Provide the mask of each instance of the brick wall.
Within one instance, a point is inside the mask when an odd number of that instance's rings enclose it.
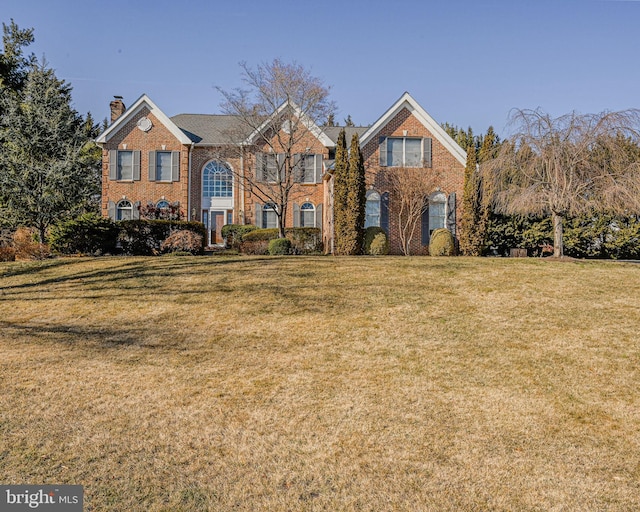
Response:
[[[372,188],[381,194],[388,192],[392,193],[389,176],[391,172],[397,172],[393,168],[381,167],[379,163],[379,137],[427,137],[432,139],[432,169],[439,173],[439,187],[447,196],[452,192],[456,192],[456,222],[458,231],[461,210],[464,175],[464,167],[408,109],[404,108],[381,129],[379,133],[362,148],[365,164],[367,188]],[[394,207],[392,194],[389,203],[389,232],[390,251],[395,254],[399,254],[401,249],[396,218],[397,212]],[[426,247],[422,246],[421,241],[420,224],[418,226],[411,245],[412,254],[426,254]]]
[[[108,216],[108,202],[112,201],[116,203],[125,197],[133,203],[139,201],[143,206],[150,202],[156,203],[163,198],[170,202],[179,201],[186,219],[187,213],[189,146],[181,144],[176,138],[148,109],[144,108],[136,115],[131,118],[103,147],[102,184],[102,216]],[[140,173],[140,181],[114,181],[109,179],[109,150],[141,150]],[[180,171],[179,182],[156,182],[148,180],[149,151],[162,151],[180,151]],[[141,117],[148,117],[154,125],[147,133],[137,128],[137,123]]]

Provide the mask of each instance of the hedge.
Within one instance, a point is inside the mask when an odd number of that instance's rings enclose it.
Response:
[[[291,251],[295,254],[310,254],[322,251],[322,241],[320,229],[316,228],[303,227],[301,228],[285,228],[285,237],[291,241]],[[279,230],[276,228],[267,228],[265,229],[256,229],[243,235],[243,240],[239,247],[242,253],[249,254],[268,254],[268,247],[269,241],[279,237]]]
[[[146,220],[125,220],[117,223],[120,229],[118,240],[124,253],[130,255],[156,255],[161,253],[161,248],[162,244],[170,235],[173,231],[180,230],[188,230],[193,232],[205,239],[206,233],[204,225],[200,222],[190,221]],[[203,253],[203,247],[198,251],[198,255]]]

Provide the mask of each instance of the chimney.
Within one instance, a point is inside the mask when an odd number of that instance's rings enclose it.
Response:
[[[126,109],[123,100],[123,96],[114,96],[114,100],[110,102],[111,124],[116,120],[123,114]]]

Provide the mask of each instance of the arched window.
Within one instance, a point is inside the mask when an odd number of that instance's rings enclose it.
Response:
[[[300,227],[315,227],[315,206],[311,203],[307,202],[302,204],[300,208]]]
[[[128,200],[124,200],[119,201],[116,208],[116,220],[120,221],[121,220],[128,220],[132,219],[133,207],[132,203]]]
[[[446,211],[445,204],[446,206],[446,198],[445,194],[441,192],[437,192],[430,197],[429,202],[429,233],[433,232],[436,229],[443,228],[445,227]]]
[[[262,226],[265,228],[276,228],[278,227],[276,211],[275,205],[272,203],[266,203],[262,209]]]
[[[160,209],[164,209],[169,208],[170,204],[169,201],[165,200],[161,200],[157,202],[156,207],[156,208]]]
[[[233,183],[231,170],[224,165],[215,161],[207,163],[203,171],[203,196],[206,197],[223,198],[232,197],[233,189]]]
[[[371,190],[366,193],[365,220],[365,228],[373,226],[380,226],[380,214],[381,210],[380,205],[381,205],[379,193]]]

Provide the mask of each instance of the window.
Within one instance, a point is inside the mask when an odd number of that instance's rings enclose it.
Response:
[[[262,226],[265,228],[276,228],[278,227],[276,211],[275,210],[275,205],[272,203],[268,203],[263,206],[262,212]]]
[[[380,226],[380,213],[381,207],[380,196],[377,192],[373,191],[369,191],[366,196],[365,215],[365,228],[373,226]]]
[[[157,151],[156,154],[156,170],[155,175],[157,181],[172,181],[172,153],[167,151]]]
[[[117,180],[133,180],[133,151],[117,151]]]
[[[382,139],[380,146],[380,166],[406,167],[431,167],[431,138],[426,138],[389,137]]]
[[[232,197],[233,189],[233,183],[231,170],[224,165],[218,162],[209,162],[205,167],[203,173],[203,197],[214,197],[219,198]]]
[[[315,227],[315,208],[312,204],[307,202],[301,205],[300,210],[300,227]]]
[[[296,155],[295,181],[302,183],[317,183],[316,177],[317,165],[321,165],[322,159],[322,155],[308,154],[303,154],[299,155]]]
[[[166,200],[161,200],[157,202],[156,207],[156,208],[160,209],[164,209],[169,207],[170,205],[170,203]]]
[[[445,226],[445,212],[446,196],[442,193],[436,193],[430,198],[429,205],[429,233],[433,232],[435,229],[444,228]]]
[[[116,220],[120,221],[121,220],[129,220],[133,218],[133,206],[131,202],[127,200],[122,200],[117,204],[116,213]]]
[[[272,153],[267,154],[262,154],[261,158],[258,162],[259,169],[258,170],[261,174],[261,179],[259,176],[258,181],[263,181],[271,183],[274,183],[278,181],[279,169],[279,163],[281,166],[281,160],[284,155],[280,155]]]
[[[121,151],[119,150],[109,150],[109,180],[134,181],[140,180],[140,151],[136,150]]]
[[[179,181],[179,173],[180,151],[149,151],[149,170],[148,177],[149,181],[157,181],[166,182]]]

